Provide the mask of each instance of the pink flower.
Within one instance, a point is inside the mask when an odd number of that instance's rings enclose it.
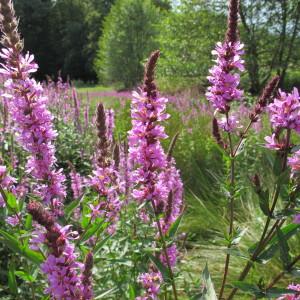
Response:
[[[148,273],[143,273],[139,275],[138,280],[138,281],[142,286],[145,290],[145,295],[141,297],[137,297],[136,300],[142,300],[147,299],[145,300],[151,299],[155,300],[158,299],[158,295],[160,290],[160,285],[162,282],[162,276],[160,272],[154,272],[152,271]]]
[[[82,181],[83,181],[79,173],[78,174],[75,170],[71,170],[70,174],[71,182],[71,186],[73,193],[74,199],[79,199],[82,195],[83,191],[82,190]]]
[[[16,214],[12,216],[6,218],[6,223],[14,227],[20,224],[21,216],[20,214]]]
[[[300,284],[290,284],[288,287],[288,289],[296,291],[298,291],[299,293],[295,294],[285,295],[277,299],[280,300],[300,300],[300,290]]]
[[[177,248],[175,244],[173,244],[173,245],[167,248],[167,255],[171,268],[175,267],[177,260],[178,253]],[[167,259],[165,253],[161,253],[160,258],[161,262],[166,266],[167,266]]]
[[[293,177],[294,176],[299,175],[300,171],[300,150],[298,150],[291,156],[293,157],[288,158],[288,164],[291,169]]]
[[[119,214],[121,210],[122,204],[119,198],[118,194],[118,190],[116,184],[116,179],[119,176],[113,166],[109,166],[104,168],[98,167],[93,171],[93,175],[88,179],[87,184],[92,187],[98,192],[100,197],[99,202],[95,205],[90,205],[91,211],[91,218],[94,219],[98,217],[103,217],[109,224],[107,231],[109,234],[113,234],[116,229],[116,224],[119,219]]]
[[[280,90],[279,91],[279,97],[274,100],[274,102],[269,105],[268,108],[271,123],[274,128],[286,128],[293,129],[299,133],[300,133],[300,101],[299,94],[297,88],[294,88],[292,93],[286,93]]]
[[[243,51],[243,45],[239,41],[235,42],[229,42],[227,41],[222,44],[217,42],[216,49],[211,53],[216,56],[216,65],[210,69],[210,76],[208,76],[208,79],[211,84],[206,94],[207,99],[212,103],[213,107],[222,113],[228,112],[230,107],[230,102],[241,99],[243,95],[243,91],[237,88],[240,82],[239,74],[235,73],[235,71],[244,71],[244,62],[241,58],[241,56],[244,52]]]
[[[7,170],[5,166],[1,165],[0,166],[0,184],[3,189],[8,191],[12,191],[14,188],[14,186],[12,186],[16,183],[16,179],[12,177],[7,174]],[[3,207],[5,207],[5,202],[1,194],[0,195],[0,208]]]
[[[266,147],[272,150],[280,150],[284,149],[285,145],[285,141],[280,140],[277,138],[275,133],[273,133],[271,137],[269,136],[265,137],[265,141],[267,142]]]
[[[28,161],[26,167],[26,172],[32,176],[37,183],[35,190],[36,194],[39,196],[48,204],[52,203],[53,199],[58,199],[62,202],[66,194],[63,184],[65,178],[61,171],[55,171],[55,165],[56,161],[55,154],[54,141],[57,134],[53,127],[52,121],[53,117],[47,108],[47,103],[48,99],[43,95],[43,87],[30,77],[32,73],[36,72],[38,67],[34,60],[33,55],[26,54],[25,56],[19,53],[14,53],[14,49],[7,49],[3,48],[0,55],[4,60],[0,73],[4,74],[7,78],[5,85],[5,92],[2,96],[8,100],[9,110],[15,125],[15,129],[19,142],[29,155]]]
[[[228,132],[232,132],[238,128],[240,123],[237,117],[233,115],[232,115],[228,117],[228,120],[226,117],[222,117],[220,121],[219,119],[218,122],[219,127],[223,129],[223,131]]]

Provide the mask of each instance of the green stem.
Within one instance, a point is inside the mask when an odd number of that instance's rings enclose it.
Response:
[[[250,259],[247,263],[240,275],[238,279],[239,281],[243,281],[247,276],[253,265],[259,255],[263,250],[275,231],[276,227],[273,226],[269,234],[267,234],[272,217],[277,203],[279,198],[280,190],[281,186],[277,183],[275,189],[272,199],[272,205],[266,222],[260,240],[256,249]],[[286,168],[287,162],[287,158],[289,150],[289,145],[290,141],[291,131],[290,129],[287,129],[287,135],[286,139],[285,152],[284,154],[282,167],[281,171],[284,172]],[[232,300],[235,295],[238,289],[234,288],[231,292],[227,299],[228,300]]]
[[[155,219],[159,232],[160,238],[162,242],[162,246],[164,254],[166,259],[167,265],[168,268],[171,281],[172,288],[175,300],[178,300],[177,292],[175,282],[174,275],[171,266],[167,250],[166,242],[162,231],[160,222],[156,211],[155,204],[153,200],[151,200],[151,202],[155,217]]]
[[[229,203],[230,217],[230,221],[229,228],[228,232],[230,240],[231,240],[233,232],[234,212],[234,196],[235,174],[235,155],[236,151],[234,151],[231,135],[232,134],[228,133],[228,137],[230,146],[230,157],[231,161],[230,166],[230,198]],[[219,299],[222,299],[228,275],[229,270],[230,258],[230,253],[228,252],[226,256],[224,270],[222,282],[219,294]],[[231,241],[228,245],[227,249],[231,249]],[[228,115],[226,115],[227,121],[228,119]]]

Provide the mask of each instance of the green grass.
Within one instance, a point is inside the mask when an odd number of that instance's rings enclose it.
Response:
[[[113,91],[115,90],[114,87],[110,86],[95,85],[91,85],[89,86],[85,86],[76,88],[79,93],[94,92]]]

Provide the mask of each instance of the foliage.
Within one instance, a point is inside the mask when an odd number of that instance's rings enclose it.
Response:
[[[142,78],[144,61],[151,51],[158,47],[154,40],[157,33],[156,26],[159,16],[159,12],[149,0],[145,1],[119,0],[112,8],[111,12],[105,21],[103,35],[99,41],[99,50],[97,58],[95,62],[95,68],[101,82],[117,83],[121,83],[126,89],[136,85]]]

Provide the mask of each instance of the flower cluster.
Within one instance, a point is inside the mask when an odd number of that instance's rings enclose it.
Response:
[[[99,200],[96,205],[92,204],[90,206],[92,212],[91,215],[92,219],[99,217],[103,217],[109,225],[107,229],[109,234],[113,234],[116,229],[116,224],[119,219],[119,215],[122,205],[121,201],[119,200],[119,196],[117,191],[116,182],[117,175],[116,172],[112,166],[103,168],[99,167],[93,171],[93,174],[88,181],[89,186],[93,187],[97,191],[99,195]]]
[[[7,190],[11,190],[16,182],[15,178],[12,177],[7,174],[7,170],[5,166],[1,165],[0,166],[0,185],[2,189]],[[0,195],[0,207],[4,207],[5,206],[5,202],[3,198],[1,192]]]
[[[293,290],[299,293],[293,294],[285,295],[282,297],[278,298],[278,300],[300,300],[300,284],[290,284],[288,287],[288,289]]]
[[[82,196],[83,190],[83,180],[79,173],[77,173],[75,169],[72,168],[71,173],[70,171],[71,184],[71,188],[73,193],[74,199],[78,199]]]
[[[171,225],[175,222],[182,212],[183,204],[183,184],[180,175],[179,171],[175,168],[175,162],[172,157],[167,163],[166,169],[161,173],[162,181],[167,188],[169,192],[167,199],[163,199],[165,202],[161,204],[163,206],[164,216],[160,220],[161,227],[164,234],[166,234]]]
[[[111,234],[115,233],[116,227],[116,223],[119,219],[119,215],[122,205],[118,193],[118,187],[117,189],[119,175],[110,156],[111,145],[113,133],[112,131],[110,134],[111,141],[109,138],[107,124],[110,126],[109,130],[113,130],[113,119],[110,112],[107,116],[102,103],[99,103],[97,107],[97,114],[96,118],[98,141],[97,164],[93,173],[89,178],[87,184],[92,187],[97,191],[99,198],[96,204],[90,204],[91,212],[91,218],[94,219],[97,217],[103,217],[108,224],[107,232]]]
[[[244,61],[240,58],[243,53],[243,44],[237,41],[237,42],[226,41],[223,43],[217,43],[216,48],[212,53],[212,54],[217,56],[216,61],[216,65],[210,69],[210,76],[208,76],[208,79],[211,84],[206,94],[207,99],[212,103],[213,107],[222,113],[227,113],[230,108],[230,103],[235,100],[240,100],[243,95],[243,91],[238,88],[240,81],[239,74],[234,72],[235,70],[244,71]]]
[[[107,138],[111,143],[113,140],[113,133],[115,125],[114,122],[114,115],[115,117],[114,110],[112,109],[108,109],[105,111],[106,117],[106,126],[107,130],[106,135],[107,133]]]
[[[16,53],[11,49],[2,49],[0,56],[4,59],[5,63],[0,70],[0,73],[8,77],[5,83],[6,94],[1,95],[9,100],[10,113],[14,122],[18,140],[23,147],[30,155],[26,167],[26,171],[33,176],[37,183],[37,187],[33,191],[55,210],[59,210],[66,193],[63,184],[65,178],[61,170],[57,171],[54,167],[56,162],[55,153],[55,149],[53,143],[57,134],[54,129],[52,123],[53,118],[50,112],[46,109],[47,100],[43,95],[43,91],[42,86],[29,76],[33,73],[37,71],[37,66],[32,55],[27,54],[24,56],[18,53],[16,58]]]
[[[40,203],[36,202],[30,202],[27,206],[28,211],[32,216],[34,221],[35,221],[47,231],[44,234],[40,235],[40,243],[44,243],[48,246],[49,252],[45,262],[41,266],[41,271],[47,275],[49,285],[45,292],[50,295],[54,299],[60,300],[71,299],[69,300],[82,299],[84,289],[80,273],[83,271],[83,264],[78,262],[77,261],[77,255],[74,249],[74,245],[70,243],[70,237],[76,235],[76,232],[70,232],[70,226],[61,227],[58,223],[56,223],[52,215],[44,209]],[[83,298],[88,300],[92,298]]]
[[[136,300],[147,300],[151,299],[154,300],[158,299],[158,295],[160,290],[160,285],[162,282],[162,276],[160,272],[156,272],[152,271],[148,273],[143,273],[139,275],[138,280],[138,281],[142,286],[145,290],[145,294],[141,297],[137,297]]]
[[[176,170],[174,160],[165,154],[161,144],[161,140],[167,138],[164,127],[158,123],[164,121],[170,116],[165,112],[166,108],[167,99],[158,95],[154,81],[154,71],[159,54],[158,50],[151,54],[145,69],[144,87],[139,93],[133,92],[131,107],[132,128],[129,132],[128,138],[129,142],[129,162],[131,170],[132,197],[139,203],[149,203],[155,215],[155,220],[152,225],[158,230],[157,239],[163,239],[171,225],[181,213],[182,207],[182,184],[178,170]],[[159,271],[152,270],[149,273],[141,274],[138,280],[146,290],[146,295],[140,299],[157,299],[161,279]],[[160,254],[160,258],[161,262],[166,264],[169,269],[173,268],[176,263],[177,256],[176,245],[171,245]],[[140,212],[141,219],[145,222],[151,221],[149,212],[144,208]]]
[[[274,129],[279,129],[277,128],[286,129],[292,129],[299,133],[300,133],[300,102],[299,93],[296,87],[291,93],[286,93],[280,90],[279,91],[279,97],[275,98],[273,103],[269,104],[268,109],[270,117],[270,121]]]

